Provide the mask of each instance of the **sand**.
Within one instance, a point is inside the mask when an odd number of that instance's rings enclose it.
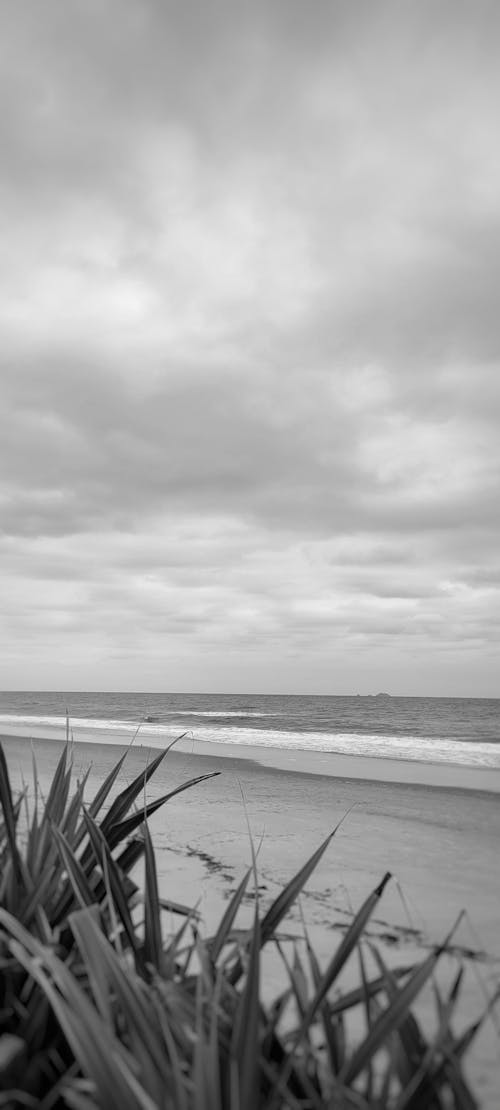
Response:
[[[500,810],[497,778],[492,791],[471,788],[471,776],[460,769],[460,785],[437,785],[413,780],[415,765],[395,769],[384,760],[307,758],[308,772],[261,762],[230,746],[196,745],[193,751],[171,751],[147,789],[150,800],[186,779],[215,770],[221,773],[172,799],[152,820],[162,895],[193,906],[198,901],[208,932],[214,927],[250,859],[247,819],[255,842],[260,844],[258,862],[263,910],[343,816],[343,822],[301,899],[304,913],[321,961],[327,962],[353,906],[355,910],[388,869],[394,875],[370,929],[394,963],[421,956],[429,944],[441,940],[463,907],[469,912],[454,938],[458,951],[467,957],[468,971],[461,1015],[467,1023],[480,1011],[484,989],[490,993],[500,976]],[[469,1059],[469,1070],[483,1110],[498,1110],[500,1089],[499,1039],[492,1023],[488,1022]],[[115,745],[74,744],[75,774],[93,764],[89,794],[115,762],[121,749]],[[31,748],[28,741],[12,736],[2,740],[14,781],[31,780]],[[47,784],[62,748],[58,740],[35,740],[34,745],[42,784]],[[130,781],[157,751],[140,747],[129,751],[120,785]],[[272,960],[265,976],[271,992],[279,980],[279,971]],[[297,911],[285,927],[288,935],[301,935],[300,917]],[[272,763],[284,762],[282,753],[271,753]],[[386,781],[395,773],[408,781]],[[303,767],[303,753],[291,754]]]

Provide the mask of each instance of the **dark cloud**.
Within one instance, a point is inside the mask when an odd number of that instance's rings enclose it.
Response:
[[[7,491],[2,520],[3,532],[62,534],[109,526],[130,528],[156,513],[225,512],[289,531],[323,535],[376,531],[410,533],[485,528],[495,533],[498,519],[490,513],[499,467],[490,453],[494,440],[480,443],[456,401],[450,381],[448,419],[422,420],[417,412],[413,421],[394,404],[382,412],[378,397],[351,406],[349,397],[335,392],[336,374],[314,380],[298,375],[305,396],[297,396],[297,379],[268,376],[265,380],[213,375],[161,380],[142,395],[119,375],[66,364],[57,370],[47,366],[11,380],[10,402],[4,406],[1,442],[2,472]]]

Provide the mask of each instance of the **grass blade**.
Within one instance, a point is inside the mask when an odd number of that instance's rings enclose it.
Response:
[[[279,925],[297,898],[300,892],[319,862],[336,833],[347,816],[347,812],[333,830],[282,891],[263,918],[260,929],[261,946],[265,945],[274,935]],[[243,965],[239,956],[229,975],[230,982],[234,985],[238,982],[243,970]]]
[[[4,818],[5,828],[14,869],[18,879],[22,879],[23,870],[17,844],[16,835],[16,821],[9,775],[5,755],[2,744],[0,742],[0,803],[2,807]]]
[[[381,882],[368,897],[355,917],[332,959],[323,977],[319,987],[305,1017],[298,1035],[296,1043],[298,1044],[319,1007],[354,949],[362,936],[367,923],[373,912],[392,874],[387,872]]]
[[[110,892],[115,906],[136,959],[139,959],[139,944],[131,917],[130,910],[123,883],[123,878],[117,865],[111,854],[108,844],[101,830],[84,809],[84,817],[93,851],[97,862],[99,866],[106,869],[106,873],[109,878]]]
[[[243,877],[232,897],[220,922],[217,932],[212,941],[209,943],[210,953],[215,964],[223,948],[227,941],[238,910],[240,906],[246,890],[251,873],[253,868],[249,868]]]
[[[173,797],[193,786],[205,780],[218,776],[221,772],[215,771],[194,778],[181,784],[168,793],[145,806],[143,810],[136,813],[117,824],[108,824],[104,828],[105,822],[101,826],[109,845],[113,849],[117,844],[128,836],[148,818],[154,814],[157,810]]]
[[[95,903],[95,894],[88,882],[88,878],[74,854],[64,835],[56,826],[52,831],[56,841],[63,865],[67,872],[75,896],[81,907],[90,906]]]
[[[400,1025],[406,1018],[410,1006],[432,973],[441,953],[441,949],[430,954],[427,958],[416,970],[405,985],[399,990],[390,1004],[373,1024],[366,1038],[348,1061],[341,1074],[340,1078],[347,1086],[352,1083],[388,1036],[399,1029]]]
[[[143,790],[162,762],[172,747],[187,734],[183,734],[177,737],[151,761],[139,775],[134,779],[132,783],[119,794],[111,806],[102,823],[102,831],[106,834],[112,826],[121,823],[133,803]]]
[[[258,910],[256,905],[249,962],[244,992],[241,997],[235,1019],[234,1034],[231,1049],[231,1055],[237,1066],[239,1089],[239,1110],[254,1110],[258,1103],[259,1079],[259,989],[260,957],[261,940]]]
[[[154,853],[147,821],[144,824],[145,860],[145,923],[144,956],[145,960],[153,965],[159,972],[162,968],[163,958],[161,922],[161,910],[158,891],[157,874]]]
[[[263,945],[273,936],[282,920],[289,910],[322,857],[347,815],[346,813],[333,830],[280,894],[265,915],[261,925],[261,944]]]

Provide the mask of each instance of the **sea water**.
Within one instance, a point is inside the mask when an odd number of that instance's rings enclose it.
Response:
[[[345,697],[339,696],[81,692],[0,692],[0,733],[9,733],[9,728],[39,735],[44,728],[49,736],[65,736],[67,715],[79,741],[123,743],[136,735],[136,742],[161,747],[183,733],[201,741],[253,747],[355,755],[484,768],[500,768],[500,699],[396,697],[386,695]]]

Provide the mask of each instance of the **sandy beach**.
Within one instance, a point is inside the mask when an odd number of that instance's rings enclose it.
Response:
[[[442,940],[462,908],[468,912],[453,941],[469,967],[461,1014],[466,1024],[480,1011],[485,991],[491,993],[500,976],[499,879],[500,806],[497,792],[470,788],[409,781],[389,781],[394,769],[377,759],[379,779],[360,777],[360,762],[339,758],[335,774],[334,761],[308,760],[318,773],[270,764],[247,758],[227,745],[215,754],[196,744],[192,750],[171,750],[148,787],[148,801],[183,781],[214,770],[221,773],[174,798],[152,820],[162,895],[200,909],[208,933],[214,926],[250,859],[247,819],[259,850],[258,861],[261,900],[263,910],[342,817],[343,822],[302,897],[302,909],[320,958],[327,961],[348,917],[389,869],[393,876],[370,931],[391,958],[399,962],[423,953],[428,945]],[[14,783],[32,782],[32,745],[42,786],[46,788],[61,751],[61,741],[7,737],[2,739]],[[489,1020],[470,1055],[469,1070],[484,1110],[496,1108],[500,1086],[499,1036]],[[74,744],[73,758],[76,778],[91,764],[89,797],[123,750],[118,745]],[[121,775],[119,787],[130,781],[157,750],[131,747]],[[298,909],[287,924],[288,935],[302,935]],[[270,990],[280,974],[271,959],[269,970]],[[412,767],[403,771],[411,781]]]

